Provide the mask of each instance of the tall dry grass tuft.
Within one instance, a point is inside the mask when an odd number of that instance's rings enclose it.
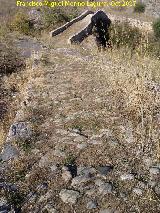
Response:
[[[112,24],[110,28],[110,32],[111,42],[114,47],[120,49],[118,48],[126,47],[124,48],[129,48],[129,51],[131,51],[131,55],[135,54],[140,55],[143,57],[144,55],[147,56],[156,57],[158,60],[160,57],[160,43],[158,39],[152,34],[154,33],[147,32],[143,32],[137,27],[133,27],[127,22],[119,23],[121,22],[117,21],[116,22]]]

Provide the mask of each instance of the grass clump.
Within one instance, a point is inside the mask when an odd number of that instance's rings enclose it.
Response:
[[[141,2],[137,2],[135,5],[134,10],[134,12],[139,13],[144,13],[145,11],[146,4],[145,6],[145,4]]]
[[[75,164],[76,157],[72,154],[69,154],[64,161],[64,165],[67,166],[67,165],[71,165]]]
[[[20,12],[18,12],[13,18],[12,22],[11,20],[11,24],[10,26],[11,30],[20,32],[21,33],[27,35],[31,35],[33,33],[34,29],[33,24],[27,15],[27,14]]]
[[[1,40],[0,43],[0,75],[6,74],[10,74],[17,71],[17,70],[21,69],[25,67],[25,63],[23,58],[21,57],[19,53],[14,46],[12,41],[10,40],[5,40],[7,41]]]
[[[160,39],[160,18],[158,18],[153,24],[153,28],[155,37],[159,39]]]
[[[134,53],[139,54],[142,56],[147,55],[158,58],[159,60],[160,56],[160,43],[156,36],[152,33],[146,33],[141,31],[138,27],[134,27],[129,24],[128,22],[124,22],[122,23],[118,21],[114,23],[113,23],[111,27],[110,28],[110,36],[111,42],[114,47],[118,49],[125,47],[131,50],[132,55]],[[160,37],[160,34],[157,33],[157,37],[159,34]],[[158,25],[156,26],[160,26],[160,25],[156,24]],[[158,27],[157,28],[157,30],[158,32]]]
[[[118,48],[122,47],[123,46],[127,46],[133,49],[137,48],[136,47],[140,42],[142,35],[142,34],[138,28],[136,27],[131,27],[129,23],[127,22],[120,23],[118,20],[117,22],[113,23],[110,29],[110,33],[112,44]]]

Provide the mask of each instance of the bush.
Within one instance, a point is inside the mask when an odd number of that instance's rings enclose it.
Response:
[[[122,46],[126,46],[131,48],[134,49],[135,49],[138,44],[140,43],[142,35],[140,31],[137,27],[131,27],[129,23],[127,22],[121,23],[117,21],[118,22],[113,23],[110,28],[110,35],[112,44],[118,48]]]
[[[110,28],[110,39],[113,46],[117,48],[125,47],[130,48],[131,52],[135,51],[140,54],[143,55],[149,55],[157,58],[160,59],[160,39],[155,38],[155,37],[152,33],[150,34],[145,34],[138,29],[137,27],[133,27],[127,22],[125,22],[121,23],[117,21],[118,22],[113,23]],[[158,34],[157,36],[160,34],[156,33]]]
[[[33,33],[34,29],[33,23],[29,20],[28,16],[24,13],[18,12],[20,13],[18,13],[14,16],[12,22],[11,20],[10,28],[11,30],[20,32],[21,33],[27,35],[31,35]]]
[[[144,3],[138,2],[135,4],[134,11],[135,12],[140,13],[144,13],[145,11],[145,9],[146,5]]]
[[[153,27],[154,33],[157,38],[160,38],[160,18],[158,19],[153,23]]]

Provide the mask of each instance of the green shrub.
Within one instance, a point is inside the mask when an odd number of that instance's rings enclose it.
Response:
[[[158,38],[160,38],[160,18],[158,18],[153,24],[153,28],[155,36]]]
[[[32,34],[34,30],[33,23],[29,20],[28,16],[24,13],[18,12],[20,13],[18,13],[14,16],[12,22],[11,20],[10,28],[11,30],[20,32],[21,33],[26,35],[30,35]]]
[[[144,13],[145,11],[145,9],[146,5],[144,3],[138,2],[135,4],[134,11],[135,12],[140,13]]]

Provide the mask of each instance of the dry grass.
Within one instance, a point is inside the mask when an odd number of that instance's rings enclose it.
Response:
[[[19,93],[15,101],[18,106],[21,101],[26,101],[26,107],[24,107],[24,120],[29,120],[32,124],[36,133],[32,145],[30,152],[26,152],[20,147],[22,155],[19,159],[12,162],[11,167],[6,174],[7,179],[21,186],[22,191],[29,193],[29,190],[34,191],[38,185],[44,182],[48,182],[50,190],[54,191],[55,197],[62,187],[66,187],[61,177],[57,175],[54,179],[49,170],[49,166],[44,169],[39,167],[39,161],[45,154],[54,165],[58,162],[61,166],[74,160],[77,165],[88,165],[95,166],[110,163],[116,166],[116,170],[120,173],[134,171],[141,174],[147,179],[146,168],[143,163],[143,157],[151,157],[154,162],[158,162],[160,155],[160,146],[158,138],[158,129],[159,127],[158,118],[160,98],[158,90],[155,85],[160,83],[160,72],[159,74],[160,61],[145,54],[141,50],[141,43],[138,48],[134,52],[127,46],[114,47],[112,51],[108,50],[105,52],[97,52],[91,37],[81,45],[72,47],[65,43],[66,39],[65,34],[60,38],[65,39],[56,44],[61,50],[52,49],[56,40],[44,38],[49,48],[44,55],[39,56],[41,62],[37,68],[33,69],[29,66],[24,72],[17,74],[13,74],[3,79],[3,85],[10,91],[14,86]],[[81,130],[85,135],[90,136],[100,133],[100,130],[104,128],[111,132],[111,136],[107,138],[102,137],[102,143],[95,146],[90,144],[88,147],[80,152],[76,147],[72,137],[66,138],[56,132],[57,129],[64,130],[74,129],[75,128]],[[149,193],[143,196],[144,204],[139,204],[139,199],[128,193],[129,204],[123,203],[121,208],[124,208],[121,212],[132,203],[138,205],[141,209],[150,202],[152,206],[157,205],[158,201]],[[136,183],[123,185],[118,179],[117,174],[113,174],[108,178],[115,182],[120,189],[125,187],[129,192]],[[4,141],[10,122],[14,116],[10,116],[9,122],[1,127],[0,136],[0,145]],[[64,152],[67,156],[59,157],[54,154],[54,150],[57,148]],[[111,140],[118,141],[116,149],[110,145]],[[119,201],[114,198],[109,201],[117,205]],[[19,107],[12,108],[11,104],[11,112],[16,111]],[[22,145],[26,150],[26,144],[22,140]],[[106,197],[103,201],[105,206],[108,198]],[[82,211],[83,207],[81,206],[78,211]],[[35,208],[35,202],[31,208]],[[66,207],[59,207],[61,210]],[[59,204],[60,200],[55,201]],[[26,203],[25,210],[28,208]]]

